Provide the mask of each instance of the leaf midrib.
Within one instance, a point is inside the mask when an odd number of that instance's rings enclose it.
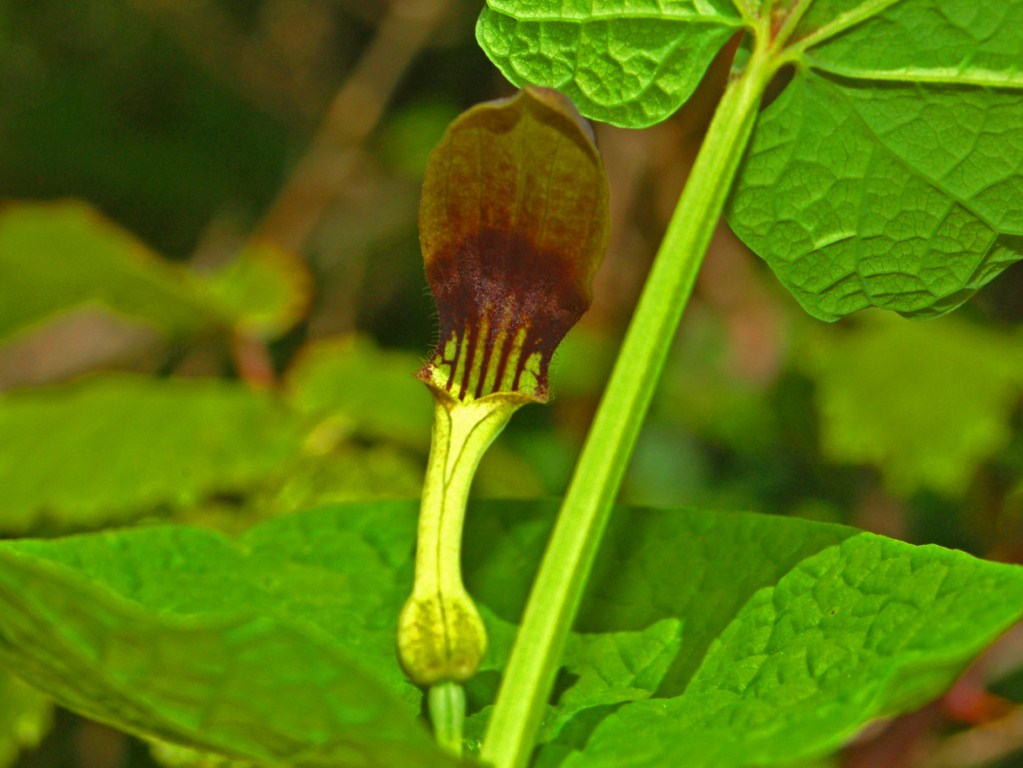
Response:
[[[1005,72],[989,70],[980,70],[974,75],[955,74],[957,70],[951,67],[917,68],[904,68],[897,70],[866,70],[846,67],[823,61],[805,53],[801,59],[811,68],[854,80],[902,83],[909,85],[955,85],[965,87],[976,87],[1003,90],[1023,90],[1023,68],[1007,77]]]
[[[904,0],[868,0],[854,9],[793,43],[788,50],[791,57],[805,66],[851,79],[874,81],[914,84],[953,85],[1015,90],[1023,88],[1023,67],[1009,73],[995,70],[979,70],[974,74],[964,75],[952,67],[913,67],[887,70],[883,69],[866,70],[823,61],[812,54],[812,49],[863,23],[867,22]]]
[[[671,14],[652,12],[604,12],[572,15],[557,13],[544,13],[528,14],[516,13],[495,4],[488,4],[487,11],[521,22],[534,23],[555,23],[581,25],[589,23],[612,21],[653,21],[664,24],[705,24],[738,28],[746,26],[741,19],[722,15],[714,15],[678,13]]]

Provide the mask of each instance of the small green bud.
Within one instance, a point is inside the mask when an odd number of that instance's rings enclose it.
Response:
[[[431,686],[445,682],[465,682],[475,674],[486,650],[487,640],[485,627],[478,611],[468,594],[436,593],[427,597],[412,596],[406,603],[399,618],[398,645],[399,659],[408,677],[418,685]]]

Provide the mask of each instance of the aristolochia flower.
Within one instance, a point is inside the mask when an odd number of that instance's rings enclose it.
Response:
[[[418,374],[435,392],[435,424],[420,513],[414,586],[399,618],[397,642],[401,662],[412,681],[430,688],[435,724],[446,722],[459,707],[460,683],[474,675],[486,648],[486,631],[477,608],[463,586],[460,568],[461,535],[469,488],[480,458],[516,409],[527,402],[547,400],[547,371],[556,346],[591,303],[591,281],[602,257],[608,237],[608,186],[591,132],[566,99],[552,91],[526,90],[511,99],[479,105],[454,121],[428,161],[420,213],[420,229],[426,272],[440,315],[440,338],[434,354]],[[450,738],[456,750],[461,738]]]
[[[440,339],[434,355],[418,375],[434,388],[462,401],[476,399],[496,392],[515,393],[529,400],[544,401],[548,395],[547,370],[555,348],[591,303],[591,281],[606,248],[608,233],[608,186],[591,132],[567,99],[552,91],[527,89],[511,99],[480,105],[466,112],[452,125],[432,155],[426,172],[420,215],[420,232],[427,277],[440,314]]]

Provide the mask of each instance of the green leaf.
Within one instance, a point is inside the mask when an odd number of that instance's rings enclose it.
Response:
[[[170,335],[190,335],[207,328],[231,329],[246,335],[274,338],[286,331],[306,313],[311,291],[308,274],[301,260],[270,245],[257,243],[242,251],[230,264],[211,275],[197,275],[154,254],[147,246],[85,204],[77,202],[12,205],[0,212],[0,341],[60,313],[92,304],[152,325]]]
[[[681,697],[628,704],[600,724],[581,753],[566,760],[564,766],[713,766],[717,768],[774,765],[822,754],[840,745],[868,721],[919,705],[943,690],[974,655],[1023,614],[1023,569],[979,561],[964,554],[935,547],[915,547],[864,532],[802,561],[770,586],[758,591],[740,610],[710,648]]]
[[[190,506],[213,494],[241,494],[268,481],[302,448],[299,426],[270,396],[250,391],[237,384],[211,380],[161,380],[127,376],[103,376],[66,386],[0,395],[0,485],[4,490],[0,510],[0,531],[21,532],[43,523],[63,529],[88,527],[153,511]]]
[[[1011,442],[1011,415],[1023,392],[1023,340],[948,318],[929,326],[870,317],[873,321],[842,334],[812,339],[801,364],[816,381],[823,453],[834,462],[874,464],[883,474],[891,490],[903,495],[925,488],[952,496],[964,493],[978,466]]]
[[[794,761],[833,749],[871,719],[914,706],[937,694],[976,653],[1023,613],[1023,571],[934,547],[916,547],[837,526],[769,516],[620,508],[613,520],[588,597],[566,660],[569,681],[554,711],[558,735],[539,752],[540,765],[633,766],[748,766]],[[334,506],[263,523],[234,543],[219,535],[176,526],[0,544],[0,659],[73,709],[125,729],[238,759],[299,765],[446,765],[414,718],[420,694],[405,682],[394,660],[394,624],[410,582],[417,503],[398,501]],[[474,503],[466,533],[466,577],[474,597],[494,611],[498,658],[507,652],[507,620],[516,621],[543,546],[555,503]]]
[[[745,603],[761,589],[773,583],[805,559],[854,535],[855,529],[763,515],[628,508],[618,510],[609,527],[608,538],[598,559],[576,629],[588,632],[640,631],[665,618],[682,620],[682,647],[660,684],[658,695],[678,695],[686,686],[709,649]]]
[[[1023,60],[1023,1],[981,4],[965,0],[824,0],[774,5],[771,25],[762,24],[752,8],[741,21],[734,8],[718,2],[560,3],[549,0],[491,0],[478,25],[479,42],[511,82],[562,88],[588,116],[635,128],[665,120],[688,96],[723,43],[746,22],[760,35],[789,35],[773,41],[777,64],[795,64],[795,78],[759,119],[727,215],[737,234],[766,261],[810,314],[831,321],[865,307],[878,306],[910,316],[931,317],[953,310],[1023,254],[1023,220],[1017,202],[1023,192]],[[802,15],[789,34],[789,14]]]
[[[587,117],[635,129],[661,122],[677,110],[690,96],[716,54],[741,25],[732,4],[721,0],[673,0],[667,3],[647,0],[625,4],[611,0],[558,2],[554,0],[489,0],[477,24],[477,39],[486,53],[510,81],[518,86],[533,84],[562,90]]]
[[[1023,2],[981,4],[959,0],[907,0],[903,2],[834,0],[813,4],[792,39],[790,52],[801,67],[782,95],[762,114],[734,191],[727,217],[738,235],[766,261],[810,315],[829,321],[872,305],[910,316],[933,317],[954,309],[1023,254],[1023,220],[1018,203],[1023,190],[1023,66]]]
[[[572,681],[547,710],[538,735],[538,743],[551,742],[580,713],[649,697],[657,690],[666,672],[679,652],[681,623],[675,619],[663,619],[645,630],[594,634],[573,634],[569,637],[562,666]],[[509,657],[516,627],[483,610],[489,638],[487,654],[480,671],[502,669]],[[489,705],[470,717],[466,724],[466,736],[471,748],[480,745],[493,708]]]
[[[651,699],[625,705],[590,734],[601,709],[581,711],[539,755],[539,765],[557,765],[572,751],[583,750],[565,766],[749,766],[791,762],[835,748],[874,718],[919,706],[951,683],[964,665],[1023,613],[1023,571],[935,547],[916,547],[844,527],[773,516],[618,508],[612,518],[576,629],[588,632],[637,631],[667,618],[681,620],[681,649]],[[556,504],[488,506],[489,514],[470,513],[466,541],[466,571],[470,591],[504,618],[517,619],[526,595],[507,574],[520,573],[524,583],[534,571]]]
[[[227,265],[212,275],[199,277],[202,286],[210,292],[210,298],[224,315],[232,318],[235,329],[243,335],[273,340],[287,331],[307,313],[313,289],[311,276],[301,258],[267,241],[258,241],[249,244]]]
[[[378,498],[412,498],[420,496],[423,476],[422,459],[387,445],[362,446],[344,444],[334,447],[327,453],[313,452],[288,465],[287,472],[281,477],[278,485],[270,486],[256,497],[257,506],[272,515],[332,503],[368,500]],[[321,437],[317,432],[307,442],[307,448]]]
[[[255,528],[235,544],[221,536],[196,529],[163,527],[80,536],[60,540],[8,542],[0,546],[0,659],[73,710],[123,729],[257,763],[378,768],[450,765],[415,718],[421,693],[406,682],[394,659],[395,618],[409,578],[415,506],[403,503],[339,508],[326,513],[282,518]]]
[[[0,670],[0,765],[5,768],[13,763],[22,750],[35,748],[50,729],[53,709],[52,701],[8,672]]]
[[[107,309],[152,323],[166,332],[192,333],[212,321],[212,310],[202,305],[188,280],[186,270],[161,260],[142,243],[86,205],[75,202],[12,205],[0,212],[0,341],[55,314],[90,303],[98,303]]]
[[[624,632],[572,635],[567,644],[563,665],[566,672],[577,677],[576,681],[559,696],[551,712],[541,725],[539,742],[551,741],[575,715],[584,710],[648,698],[656,691],[680,649],[681,639],[681,622],[677,619],[664,619],[639,632]]]
[[[426,387],[414,380],[414,374],[422,365],[422,358],[404,351],[379,349],[370,338],[353,335],[347,337],[318,341],[306,347],[288,373],[286,384],[288,401],[297,410],[324,420],[323,429],[331,433],[350,434],[377,440],[395,440],[420,449],[428,448],[433,417],[433,400]]]
[[[903,83],[938,83],[1023,88],[1023,64],[1020,57],[1021,25],[1023,21],[1023,3],[1013,0],[990,4],[956,0],[832,0],[815,0],[797,28],[795,39],[805,46],[804,38],[817,38],[821,42],[807,47],[803,58],[816,69],[848,77],[876,80],[893,80]]]

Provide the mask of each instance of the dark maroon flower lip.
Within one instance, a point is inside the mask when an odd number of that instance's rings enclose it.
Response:
[[[548,398],[548,367],[556,347],[590,305],[592,278],[606,248],[608,232],[608,191],[605,173],[588,127],[565,98],[551,91],[526,90],[511,99],[481,105],[466,112],[451,126],[428,163],[420,212],[420,230],[427,276],[440,316],[440,338],[435,352],[418,375],[432,387],[464,402],[501,392],[541,402]]]

